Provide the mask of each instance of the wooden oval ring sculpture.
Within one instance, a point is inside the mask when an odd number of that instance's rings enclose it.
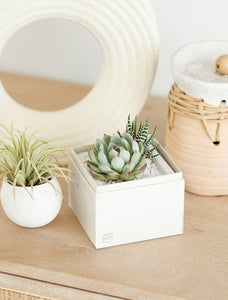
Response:
[[[117,0],[113,1],[101,0],[16,0],[9,1],[0,0],[0,54],[6,42],[14,33],[30,23],[47,18],[62,18],[76,22],[83,26],[94,36],[101,48],[103,55],[103,66],[97,82],[91,92],[79,102],[70,107],[58,111],[46,112],[34,110],[23,106],[12,99],[6,92],[0,82],[0,122],[9,125],[14,119],[14,125],[21,129],[29,126],[33,130],[41,128],[40,136],[53,139],[59,146],[74,147],[92,143],[96,137],[101,136],[104,132],[111,133],[119,128],[123,129],[129,112],[133,115],[137,114],[145,103],[151,87],[155,73],[158,55],[158,31],[156,21],[150,0]]]

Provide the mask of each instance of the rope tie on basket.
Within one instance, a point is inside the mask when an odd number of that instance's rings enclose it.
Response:
[[[183,91],[179,89],[175,82],[168,95],[168,125],[171,130],[174,126],[175,114],[180,114],[201,120],[206,133],[210,140],[215,144],[220,144],[220,132],[221,124],[223,120],[228,119],[228,108],[226,105],[226,101],[222,99],[220,106],[215,106],[205,103],[202,99],[196,98],[186,95]],[[211,134],[208,125],[210,121],[216,121],[216,129],[214,135]]]

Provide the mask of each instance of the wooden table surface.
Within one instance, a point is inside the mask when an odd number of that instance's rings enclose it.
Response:
[[[63,205],[60,213],[54,221],[43,228],[29,229],[20,227],[11,222],[0,208],[0,288],[16,290],[25,293],[37,295],[49,298],[60,299],[182,299],[228,299],[228,196],[218,197],[203,197],[186,193],[185,208],[185,224],[184,235],[177,236],[97,250],[95,249],[75,217],[67,205],[67,185],[61,181],[64,197]],[[21,103],[37,109],[51,110],[69,106],[88,92],[88,88],[72,84],[8,75],[2,75],[2,81],[8,92]],[[165,99],[150,96],[139,118],[144,119],[148,116],[152,121],[152,125],[157,124],[158,130],[157,138],[163,143],[164,139],[167,103]]]

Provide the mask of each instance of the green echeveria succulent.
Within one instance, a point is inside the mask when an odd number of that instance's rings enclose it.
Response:
[[[93,147],[88,150],[89,159],[86,163],[90,170],[91,175],[96,179],[104,181],[115,180],[129,181],[135,179],[137,175],[143,172],[146,168],[144,148],[143,143],[138,143],[126,132],[123,136],[115,135],[112,136],[108,135],[104,135],[103,139],[98,139]]]

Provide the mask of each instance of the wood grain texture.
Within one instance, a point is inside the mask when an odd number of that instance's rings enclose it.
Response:
[[[32,280],[28,278],[24,277],[16,276],[9,274],[0,273],[0,299],[3,300],[51,300],[55,299],[66,300],[102,300],[115,300],[120,298],[115,298],[108,295],[103,295],[99,293],[93,293],[89,291],[77,289],[61,285],[52,284],[38,280]],[[44,296],[39,296],[43,294]]]
[[[38,110],[45,111],[54,111],[66,108],[74,104],[87,95],[90,91],[91,87],[58,81],[51,81],[47,84],[47,80],[43,79],[39,79],[32,77],[26,77],[21,75],[5,74],[0,74],[1,81],[5,89],[12,98],[17,100],[17,102],[27,107]]]
[[[71,292],[79,290],[92,295],[81,299],[98,299],[94,295],[108,299],[113,296],[122,299],[193,299],[216,299],[220,300],[228,298],[228,203],[228,196],[218,197],[202,197],[186,193],[185,212],[185,235],[148,241],[104,249],[96,250],[91,243],[75,217],[67,206],[67,185],[61,180],[64,196],[63,205],[60,213],[54,221],[45,227],[34,229],[22,228],[14,224],[0,211],[0,287],[11,289],[15,279],[15,289],[26,292],[26,280],[31,280],[38,288],[31,286],[30,293],[51,297],[50,286]],[[153,127],[156,123],[158,127],[158,139],[163,142],[164,140],[166,113],[166,100],[154,97],[149,99],[140,116],[141,119],[151,118]],[[80,299],[70,297],[62,298],[60,293],[58,299]],[[43,83],[48,87],[50,83],[48,81]],[[71,88],[73,93],[78,89]],[[28,97],[32,96],[27,89]],[[16,283],[16,277],[21,283]],[[26,91],[23,95],[26,99]],[[16,81],[16,76],[12,80]]]

